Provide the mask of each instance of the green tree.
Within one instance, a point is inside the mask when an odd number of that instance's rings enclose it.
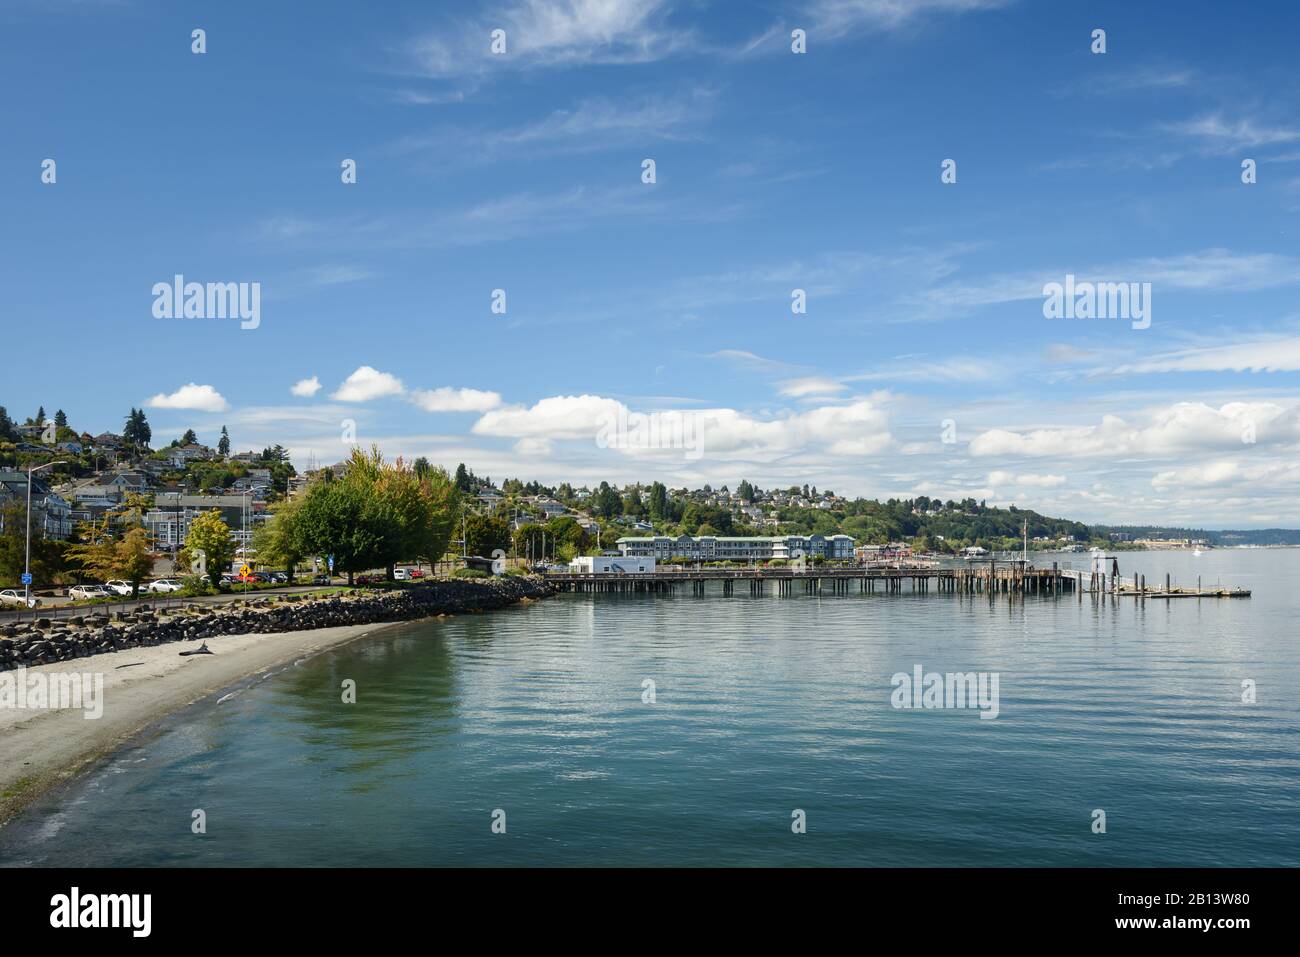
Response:
[[[593,514],[607,519],[611,519],[620,513],[622,506],[622,501],[618,495],[607,482],[602,481],[597,491],[591,498],[591,509]]]
[[[458,516],[459,500],[453,484],[442,469],[433,469],[422,479],[400,459],[391,464],[385,463],[377,447],[368,452],[354,449],[344,478],[313,484],[292,515],[300,555],[334,555],[336,568],[348,573],[350,582],[356,572],[384,566],[390,574],[398,561],[426,558],[434,562],[445,552]]]
[[[0,587],[17,587],[24,568],[24,559],[27,514],[24,502],[12,500],[0,512]],[[34,515],[31,543],[31,570],[35,583],[52,584],[67,568],[64,543],[48,540],[40,536]]]
[[[223,424],[217,449],[220,456],[225,457],[229,456],[231,445],[227,427]]]
[[[468,554],[490,557],[494,549],[508,551],[511,546],[511,536],[508,522],[504,518],[476,513],[465,515],[464,526]]]
[[[55,414],[54,421],[57,428],[65,428],[68,426],[68,422],[66,414],[62,409],[58,409]]]
[[[666,486],[657,481],[652,484],[649,494],[648,510],[650,519],[655,522],[660,522],[668,519],[668,498]]]
[[[270,506],[271,518],[266,522],[258,526],[254,533],[253,544],[259,560],[273,567],[280,566],[293,581],[295,569],[304,556],[302,549],[303,543],[296,527],[296,513],[302,503],[302,499],[281,501]]]
[[[123,439],[130,446],[143,449],[148,448],[152,438],[152,433],[143,410],[138,410],[133,407],[127,417],[123,432]]]
[[[463,462],[457,465],[454,481],[457,490],[463,493],[469,493],[472,489],[470,475]]]
[[[130,583],[132,587],[132,596],[138,595],[141,581],[152,572],[154,559],[150,537],[143,527],[137,526],[129,529],[114,546],[114,576]]]
[[[211,582],[215,586],[224,570],[228,567],[234,557],[236,545],[230,536],[231,531],[221,516],[219,509],[199,514],[191,524],[185,543],[178,557],[180,564],[187,565],[192,562],[196,550],[201,550],[205,556],[207,574]]]

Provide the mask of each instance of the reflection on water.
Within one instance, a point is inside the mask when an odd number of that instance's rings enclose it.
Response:
[[[929,594],[813,596],[569,596],[495,613],[404,625],[297,665],[225,702],[186,713],[164,734],[124,753],[0,834],[0,859],[7,863],[123,865],[831,864],[848,865],[1296,865],[1300,860],[1296,611],[1297,551],[1216,551],[1203,554],[1121,554],[1121,573],[1253,587],[1252,600],[1108,601]],[[972,710],[894,710],[889,677],[919,665],[928,671],[986,671],[1000,674],[1000,717],[988,722]],[[206,811],[207,835],[189,831],[195,808]],[[791,833],[791,811],[806,811],[807,834]],[[1241,702],[1244,679],[1258,683],[1258,704]],[[1096,807],[1107,811],[1107,834],[1089,829]],[[494,808],[506,811],[506,834],[490,831]],[[342,704],[342,683],[356,681],[356,704]],[[655,681],[655,704],[642,703],[645,678]]]

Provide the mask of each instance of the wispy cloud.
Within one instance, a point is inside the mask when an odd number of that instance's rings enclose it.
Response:
[[[961,14],[996,9],[1010,5],[1015,0],[814,0],[804,7],[816,31],[835,37],[860,31],[887,31],[899,29],[922,17]]]
[[[397,154],[422,154],[448,165],[476,165],[526,155],[532,160],[542,156],[571,154],[614,149],[661,140],[683,140],[700,136],[699,129],[710,118],[715,95],[710,89],[696,87],[671,97],[656,94],[620,100],[602,96],[588,97],[571,106],[557,110],[534,122],[505,128],[493,127],[476,129],[440,128],[427,133],[403,137],[389,148]]]
[[[1300,140],[1300,129],[1292,126],[1270,123],[1255,117],[1226,118],[1223,113],[1210,113],[1185,121],[1167,124],[1163,128],[1170,132],[1198,140],[1209,149],[1221,152],[1226,152],[1243,147],[1264,146],[1291,143]]]
[[[481,78],[495,73],[571,67],[589,64],[652,62],[691,46],[693,33],[685,26],[670,27],[666,21],[673,5],[665,0],[519,0],[468,22],[444,23],[412,44],[411,53],[418,70],[426,76],[443,79]],[[491,32],[497,28],[506,31],[506,53],[497,55],[491,52]]]

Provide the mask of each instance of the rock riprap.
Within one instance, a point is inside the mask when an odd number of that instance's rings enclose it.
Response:
[[[206,640],[226,635],[288,632],[340,626],[414,620],[439,615],[491,610],[552,594],[555,588],[537,576],[505,576],[491,579],[437,580],[406,588],[378,591],[355,589],[325,597],[306,595],[262,596],[227,604],[194,604],[167,613],[144,605],[129,613],[93,614],[67,619],[39,618],[32,624],[0,623],[0,670],[70,660],[123,649],[183,641]]]

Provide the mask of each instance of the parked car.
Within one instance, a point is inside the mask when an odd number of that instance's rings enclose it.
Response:
[[[104,588],[111,593],[122,596],[130,596],[132,593],[132,587],[130,583],[122,580],[112,580],[105,583]]]
[[[404,581],[409,579],[409,573],[407,568],[395,568],[393,572],[393,578],[397,581]]]
[[[312,585],[329,585],[331,582],[330,576],[325,574],[318,574],[312,577]]]
[[[287,584],[289,580],[288,576],[283,572],[273,572],[270,577],[272,581],[278,584]]]
[[[178,591],[182,589],[183,585],[179,580],[171,579],[160,579],[148,584],[147,591],[151,593],[169,593]]]
[[[33,597],[25,599],[23,594],[14,590],[10,589],[8,590],[0,591],[0,604],[20,606],[24,605],[29,608],[37,607],[40,603],[39,599]]]
[[[414,568],[409,570],[409,575],[411,579],[416,579],[424,577],[424,573],[422,569],[418,568]]]
[[[69,591],[69,597],[73,600],[100,600],[109,597],[110,593],[101,585],[90,584],[73,586]]]

